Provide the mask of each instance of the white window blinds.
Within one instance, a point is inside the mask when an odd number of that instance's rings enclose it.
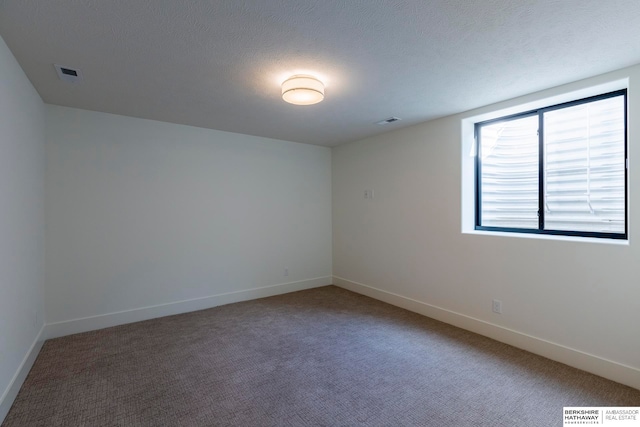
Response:
[[[537,133],[538,127],[538,115],[490,124],[482,127],[480,139],[481,173],[481,211],[482,225],[486,226],[512,228],[538,228],[538,216],[539,146]]]
[[[477,227],[602,237],[626,238],[626,90],[477,124],[476,129],[479,145],[477,161]]]
[[[563,230],[625,233],[625,149],[624,96],[610,98],[551,111],[544,113],[545,173],[545,229]]]

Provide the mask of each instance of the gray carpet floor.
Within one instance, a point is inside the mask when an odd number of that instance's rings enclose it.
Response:
[[[562,426],[562,406],[640,406],[639,391],[419,315],[333,286],[329,286],[64,337],[46,342],[2,426],[435,426],[506,426]]]

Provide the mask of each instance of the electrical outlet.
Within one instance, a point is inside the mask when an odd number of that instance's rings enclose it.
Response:
[[[289,271],[288,268],[284,268],[284,276],[288,276],[289,275]]]
[[[492,305],[492,310],[494,313],[501,314],[502,312],[502,301],[494,299],[493,298]]]

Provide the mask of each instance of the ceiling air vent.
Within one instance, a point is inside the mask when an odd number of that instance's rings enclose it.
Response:
[[[80,70],[54,64],[58,77],[62,80],[66,82],[73,83],[79,83],[82,79],[82,75]]]
[[[397,117],[391,117],[384,120],[375,123],[379,125],[384,125],[398,121],[402,120],[401,119]]]

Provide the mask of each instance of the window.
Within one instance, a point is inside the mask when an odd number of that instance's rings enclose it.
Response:
[[[475,230],[501,231],[623,239],[627,238],[627,215],[626,96],[626,89],[601,95],[490,120],[474,124],[477,151],[475,173],[476,187]]]

